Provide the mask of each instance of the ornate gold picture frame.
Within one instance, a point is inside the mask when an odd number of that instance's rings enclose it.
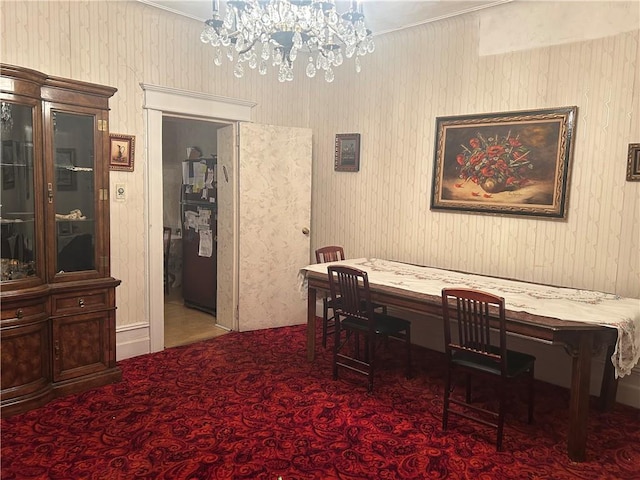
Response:
[[[110,145],[109,166],[110,170],[123,171],[134,171],[134,166],[135,142],[135,137],[130,135],[118,134],[110,134]]]
[[[529,215],[564,218],[566,202],[570,160],[572,156],[577,112],[576,106],[551,109],[441,117],[436,118],[436,138],[432,188],[431,209],[511,215]]]

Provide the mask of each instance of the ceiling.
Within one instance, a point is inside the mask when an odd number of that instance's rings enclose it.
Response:
[[[514,0],[480,0],[474,1],[452,0],[418,1],[374,0],[364,0],[362,4],[366,20],[367,27],[376,35],[459,15],[509,2]],[[137,0],[144,3],[195,19],[203,21],[211,17],[212,9],[212,0],[193,0],[189,1],[175,0]],[[346,11],[350,2],[346,1],[337,1],[338,11],[342,12]],[[223,6],[225,2],[223,0],[219,3]]]

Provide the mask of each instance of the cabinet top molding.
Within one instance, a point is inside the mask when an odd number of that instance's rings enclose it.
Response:
[[[0,74],[2,78],[0,81],[0,91],[8,93],[15,93],[49,100],[53,96],[48,92],[48,88],[63,90],[72,90],[76,93],[101,97],[108,98],[112,96],[117,92],[117,88],[76,80],[60,77],[47,75],[32,69],[6,64],[0,64]],[[31,84],[34,88],[25,87],[23,91],[17,92],[14,79]],[[40,87],[44,87],[40,92]]]

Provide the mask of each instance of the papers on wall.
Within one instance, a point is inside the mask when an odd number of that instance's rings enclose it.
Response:
[[[200,231],[200,238],[198,255],[202,257],[211,257],[213,250],[213,239],[211,230],[207,230],[205,231]]]
[[[208,168],[206,174],[205,186],[210,189],[214,188],[213,187],[214,177],[214,168]]]
[[[182,184],[191,186],[190,191],[194,193],[200,192],[204,187],[213,188],[214,176],[214,170],[207,167],[207,163],[202,161],[200,162],[184,161],[182,164]]]
[[[205,187],[205,183],[207,171],[207,167],[206,163],[199,162],[193,164],[193,193],[198,192]]]
[[[185,186],[186,185],[190,184],[190,180],[189,169],[190,162],[186,161],[182,161],[182,182]]]
[[[194,229],[199,235],[199,244],[198,255],[204,257],[211,257],[213,252],[213,239],[211,227],[211,218],[212,210],[204,208],[199,208],[198,211],[184,211],[184,229]]]
[[[207,201],[211,203],[215,203],[215,197],[208,195],[215,192],[214,185],[214,168],[208,168],[206,174],[205,182],[204,183],[204,188],[202,189],[201,200]]]

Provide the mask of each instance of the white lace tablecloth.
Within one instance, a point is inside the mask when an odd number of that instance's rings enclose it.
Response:
[[[478,289],[503,297],[508,310],[525,312],[530,314],[563,320],[597,324],[617,329],[618,335],[614,353],[611,360],[615,368],[616,377],[622,377],[629,374],[640,358],[640,299],[626,298],[611,294],[594,291],[564,288],[477,275],[372,258],[362,258],[330,263],[350,266],[367,272],[371,283],[440,297],[442,288],[447,287],[458,287]],[[299,279],[301,291],[307,292],[306,272],[326,273],[329,263],[309,265],[300,270]]]

